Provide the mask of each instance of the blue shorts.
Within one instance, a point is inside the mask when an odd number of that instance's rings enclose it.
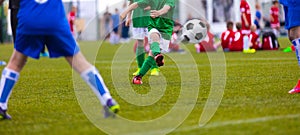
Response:
[[[76,43],[76,42],[71,33],[72,32],[66,32],[64,33],[48,35],[37,35],[17,34],[15,42],[15,49],[25,55],[36,59],[39,59],[40,55],[40,52],[47,47],[49,54],[51,58],[55,58],[63,56],[72,56],[79,52],[79,48]]]
[[[288,6],[284,6],[285,18],[285,28],[289,30],[290,29],[297,26],[300,26],[300,1],[298,0],[296,1],[297,2]]]

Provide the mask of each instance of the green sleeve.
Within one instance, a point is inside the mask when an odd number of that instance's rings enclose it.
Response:
[[[147,8],[145,7],[149,6],[149,0],[140,0],[137,2],[139,7],[142,8]]]
[[[172,8],[174,8],[175,4],[174,0],[166,0],[165,6],[166,5],[168,5]]]

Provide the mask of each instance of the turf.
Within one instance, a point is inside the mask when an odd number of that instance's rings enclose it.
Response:
[[[171,134],[182,135],[191,134],[200,135],[198,134],[259,135],[270,134],[274,135],[291,134],[298,134],[300,123],[300,94],[292,95],[287,93],[295,84],[299,76],[299,69],[294,52],[285,53],[281,50],[275,51],[259,51],[254,54],[245,54],[237,52],[219,53],[207,53],[197,54],[193,45],[182,46],[187,50],[185,54],[177,53],[170,53],[166,55],[165,66],[160,69],[162,74],[157,77],[150,77],[148,73],[143,79],[144,84],[140,86],[130,84],[132,74],[136,69],[131,43],[113,46],[106,42],[101,43],[102,42],[79,42],[83,52],[91,62],[95,63],[115,99],[120,103],[122,109],[118,118],[101,119],[101,107],[92,93],[72,70],[63,58],[55,59],[42,58],[39,60],[29,59],[11,96],[9,103],[9,113],[14,119],[9,121],[0,121],[0,135],[20,135],[24,134],[37,135],[43,134],[48,135],[58,134],[63,135],[92,134],[106,134],[102,131],[110,130],[109,133],[122,134],[160,134],[171,130]],[[215,96],[219,94],[223,97],[217,111],[205,126],[200,128],[198,124],[199,120],[209,96]],[[0,45],[0,59],[8,61],[13,48],[12,44]],[[169,115],[170,110],[175,110],[175,115],[164,121],[145,126],[138,126],[140,122],[145,121],[158,120],[163,117]],[[123,119],[128,119],[137,123],[136,129],[129,124],[119,123]],[[291,45],[286,38],[280,38],[281,49]],[[101,131],[99,127],[103,126],[103,122],[113,127]],[[217,100],[211,104],[207,108],[209,109],[218,104]],[[175,124],[176,130],[170,129],[167,125]],[[176,123],[179,118],[183,118],[178,127]],[[224,96],[222,89],[224,82]],[[214,95],[208,94],[215,91]],[[174,108],[177,104],[180,108]],[[215,90],[210,88],[220,88]],[[187,114],[185,118],[182,114]],[[225,78],[225,82],[221,81]]]

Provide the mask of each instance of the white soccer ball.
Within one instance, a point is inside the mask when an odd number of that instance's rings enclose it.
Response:
[[[181,34],[182,42],[188,42],[196,44],[201,42],[206,37],[207,33],[207,27],[205,22],[201,20],[197,19],[192,19],[194,20],[189,20],[188,22],[184,24],[182,31],[182,36]]]

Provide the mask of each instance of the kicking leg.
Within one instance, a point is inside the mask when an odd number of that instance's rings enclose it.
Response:
[[[300,26],[296,26],[298,27],[291,28],[289,31],[289,38],[293,45],[294,45],[297,58],[299,66],[300,66]],[[300,79],[299,79],[297,84],[293,89],[289,91],[290,94],[299,93],[300,93]]]
[[[88,62],[82,54],[83,53],[79,52],[72,57],[66,57],[66,59],[75,71],[77,71],[85,81],[91,88],[97,96],[101,103],[105,108],[107,108],[114,113],[116,113],[120,110],[120,106],[114,101],[110,94],[110,93],[103,80],[97,69]]]

